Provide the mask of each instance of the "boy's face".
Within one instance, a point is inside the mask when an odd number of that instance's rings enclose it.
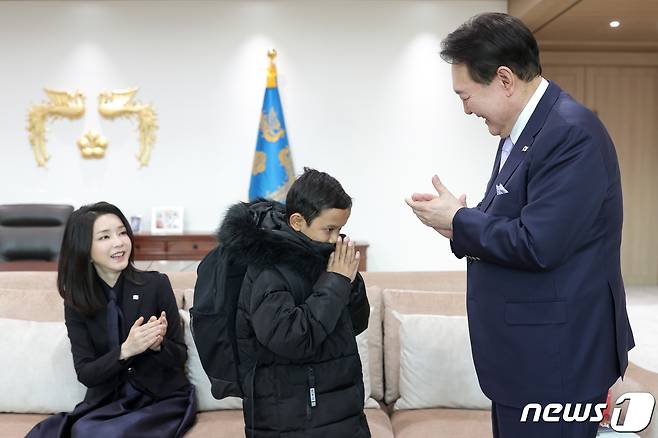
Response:
[[[297,213],[293,213],[290,217],[289,225],[295,230],[302,233],[314,241],[332,244],[336,242],[342,228],[347,223],[352,209],[340,209],[332,208],[322,210],[320,214],[308,224],[301,214]]]

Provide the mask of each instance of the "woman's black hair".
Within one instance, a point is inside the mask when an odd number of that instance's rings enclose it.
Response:
[[[66,223],[58,263],[57,288],[65,303],[86,316],[92,316],[107,305],[107,300],[100,284],[96,279],[97,275],[91,259],[91,250],[93,235],[93,226],[98,217],[107,214],[114,214],[119,218],[125,227],[133,248],[134,248],[134,238],[132,230],[128,221],[122,212],[115,206],[106,202],[99,202],[94,204],[84,206],[73,212]],[[135,275],[138,270],[133,266],[134,254],[131,248],[128,265],[123,272],[124,278],[136,284]]]
[[[352,200],[344,190],[339,182],[327,173],[318,171],[310,168],[304,168],[304,172],[292,185],[286,197],[286,220],[289,221],[291,215],[295,213],[300,213],[309,225],[324,209],[347,209],[352,207]]]
[[[542,73],[540,62],[538,45],[532,33],[520,19],[504,13],[485,13],[473,17],[450,34],[442,41],[440,56],[448,63],[466,65],[471,78],[478,83],[488,85],[494,78],[499,67],[508,66],[516,76],[528,82]]]

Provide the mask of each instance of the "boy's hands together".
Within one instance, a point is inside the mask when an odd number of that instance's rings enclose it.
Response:
[[[357,275],[360,258],[360,254],[359,251],[355,251],[354,243],[346,236],[344,240],[339,236],[336,242],[335,251],[330,255],[327,268],[327,271],[337,273],[349,278],[352,283]]]

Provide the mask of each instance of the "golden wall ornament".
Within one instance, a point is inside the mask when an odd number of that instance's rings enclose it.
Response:
[[[99,159],[104,157],[108,143],[107,139],[97,132],[93,130],[88,130],[83,136],[78,139],[77,144],[80,150],[82,157],[86,159]]]
[[[136,156],[139,162],[141,167],[148,165],[150,158],[153,145],[155,141],[155,132],[158,128],[157,121],[157,116],[151,105],[142,104],[138,102],[133,102],[133,99],[140,88],[132,88],[123,90],[114,90],[110,92],[106,91],[101,92],[98,98],[99,102],[98,110],[102,116],[110,119],[114,119],[118,117],[133,118],[138,118],[139,139],[140,147]]]
[[[27,128],[29,135],[29,140],[33,150],[38,166],[44,166],[50,157],[46,150],[46,122],[51,119],[67,118],[71,120],[81,118],[85,111],[85,96],[79,91],[71,92],[49,89],[43,89],[50,101],[32,106],[28,114],[28,124]]]

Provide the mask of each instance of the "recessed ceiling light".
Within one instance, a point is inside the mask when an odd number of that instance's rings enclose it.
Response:
[[[617,28],[619,27],[621,23],[619,21],[615,20],[611,21],[610,20],[609,26],[613,28]]]

